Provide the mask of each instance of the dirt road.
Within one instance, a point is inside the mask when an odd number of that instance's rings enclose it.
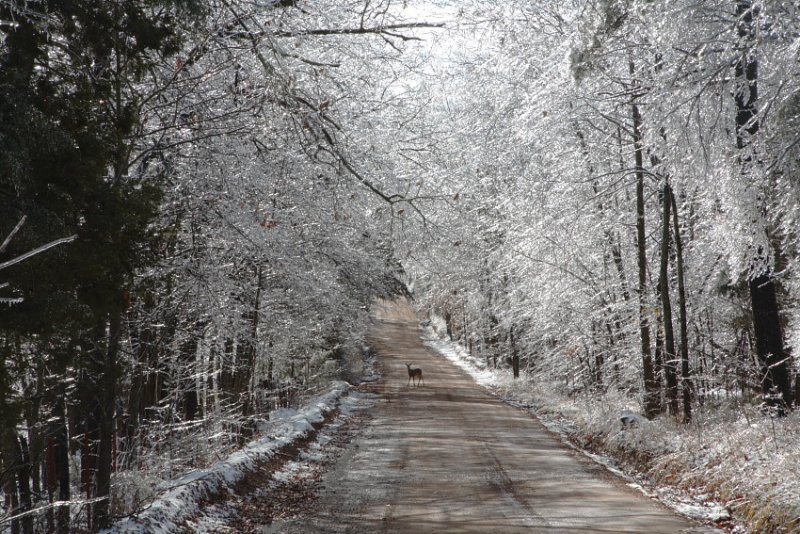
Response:
[[[574,533],[627,532],[656,533],[705,532],[713,531],[677,516],[618,481],[603,468],[562,445],[532,417],[493,398],[448,361],[425,348],[420,341],[417,320],[410,309],[388,305],[379,311],[371,342],[378,351],[384,378],[378,389],[382,395],[366,428],[354,439],[325,479],[314,514],[263,528],[263,532],[278,533],[460,533],[523,532]],[[407,385],[406,361],[424,369],[424,386],[415,388]]]

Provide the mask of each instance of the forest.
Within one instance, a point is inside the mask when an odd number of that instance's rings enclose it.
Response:
[[[0,0],[0,494],[0,533],[99,531],[141,508],[159,484],[225,456],[253,438],[269,412],[325,391],[334,380],[357,381],[370,350],[364,341],[375,299],[409,298],[442,334],[487,367],[509,375],[522,387],[584,404],[634,411],[645,419],[707,433],[711,421],[768,420],[772,429],[795,421],[800,385],[793,349],[800,339],[800,180],[800,6],[774,0]]]

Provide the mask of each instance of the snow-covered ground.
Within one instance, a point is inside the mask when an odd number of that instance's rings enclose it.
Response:
[[[423,338],[426,344],[470,374],[477,382],[508,403],[528,410],[539,418],[548,429],[561,436],[564,442],[585,454],[628,482],[630,486],[691,518],[720,525],[734,532],[792,532],[800,513],[800,424],[796,413],[781,419],[772,419],[756,410],[739,409],[737,413],[720,409],[699,411],[691,425],[682,425],[665,417],[650,421],[638,415],[630,400],[622,395],[617,398],[607,396],[602,399],[576,399],[560,394],[557,385],[537,382],[529,377],[514,379],[509,369],[489,369],[484,360],[473,357],[460,345],[438,337],[433,329],[427,329]],[[624,414],[636,420],[634,424],[624,427],[620,420]]]
[[[194,471],[174,480],[142,511],[115,524],[107,533],[167,534],[186,531],[187,526],[199,532],[209,531],[210,527],[224,522],[226,516],[224,507],[217,507],[214,514],[204,515],[201,510],[201,503],[230,492],[262,463],[269,460],[287,446],[305,438],[315,430],[314,424],[322,423],[327,415],[338,409],[341,417],[319,434],[298,462],[289,461],[274,476],[278,481],[281,477],[296,476],[304,470],[304,462],[311,462],[324,444],[327,435],[350,414],[366,402],[364,395],[348,395],[351,389],[347,382],[335,382],[328,392],[313,399],[300,409],[282,409],[271,412],[269,421],[259,428],[260,437],[222,461],[215,463],[207,469]]]
[[[321,428],[313,440],[293,459],[288,460],[277,470],[269,474],[266,482],[248,493],[235,499],[228,499],[206,506],[187,522],[183,531],[226,533],[235,534],[244,522],[251,528],[253,522],[258,523],[259,517],[252,513],[252,507],[259,507],[264,500],[271,502],[273,514],[298,513],[296,502],[291,500],[293,496],[288,496],[289,505],[281,504],[276,496],[285,497],[285,493],[295,491],[299,488],[313,488],[325,467],[325,463],[337,452],[336,436],[353,415],[373,405],[376,395],[352,390],[348,395],[341,398],[338,407],[338,413],[335,419]],[[269,519],[281,519],[273,516]]]

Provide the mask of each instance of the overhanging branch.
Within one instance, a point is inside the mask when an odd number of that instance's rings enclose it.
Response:
[[[420,38],[394,33],[398,30],[426,28],[430,29],[443,28],[445,23],[433,23],[417,22],[415,23],[394,24],[379,26],[355,28],[342,28],[312,29],[296,31],[275,32],[272,35],[276,37],[319,36],[344,35],[385,34],[405,40],[421,40]]]

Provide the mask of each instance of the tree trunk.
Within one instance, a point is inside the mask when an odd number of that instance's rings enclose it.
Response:
[[[684,422],[689,423],[692,417],[692,396],[693,396],[688,353],[688,326],[684,271],[683,250],[678,215],[677,205],[674,192],[670,188],[669,201],[672,207],[673,219],[673,235],[676,251],[676,263],[679,306],[679,328],[680,338],[679,351],[681,366],[681,379]]]
[[[602,347],[599,342],[602,338],[602,336],[598,334],[595,344],[594,355],[594,371],[593,384],[594,388],[601,391],[605,390],[605,384],[603,372],[605,365],[605,360]],[[602,330],[598,326],[597,330]]]
[[[234,390],[241,402],[241,409],[243,417],[248,418],[253,412],[252,392],[250,390],[250,383],[253,375],[258,337],[258,330],[260,317],[259,312],[263,282],[263,270],[259,265],[256,269],[256,276],[257,286],[253,301],[253,306],[248,315],[250,320],[250,330],[237,347],[237,358],[234,385]],[[242,428],[242,439],[252,435],[253,429],[246,421]]]
[[[800,406],[800,373],[795,373],[795,380],[794,401],[794,405],[796,406]]]
[[[17,512],[17,494],[15,486],[15,470],[13,449],[10,445],[19,419],[19,412],[14,403],[12,377],[8,374],[13,362],[9,362],[12,350],[9,340],[4,338],[3,344],[0,348],[0,490],[3,494],[5,507],[9,515],[14,516]],[[19,532],[19,521],[13,518],[10,522],[10,534],[15,534]]]
[[[623,301],[630,302],[630,293],[628,288],[628,284],[623,262],[619,235],[615,233],[610,236],[611,255],[617,271],[621,286]]]
[[[484,339],[487,350],[487,364],[491,365],[493,369],[497,368],[499,345],[499,321],[497,317],[494,313],[490,313],[488,319],[488,327],[487,334]]]
[[[656,387],[651,352],[650,330],[648,317],[647,278],[644,185],[643,148],[641,133],[641,117],[638,106],[634,100],[631,104],[632,111],[636,185],[636,213],[638,280],[639,284],[637,290],[639,298],[639,325],[641,344],[642,364],[644,387],[644,396],[643,401],[645,416],[651,418],[658,414],[659,410],[658,392]],[[630,61],[629,68],[632,77],[635,72],[634,64]]]
[[[188,421],[196,419],[200,407],[196,376],[197,372],[197,350],[202,332],[205,326],[203,322],[191,326],[186,333],[187,338],[180,345],[178,358],[181,365],[177,372],[182,373],[181,379],[177,382],[180,389],[181,403],[184,419]]]
[[[664,371],[666,386],[666,395],[669,415],[677,416],[679,412],[679,400],[677,378],[676,352],[675,348],[671,301],[668,277],[670,242],[671,203],[670,201],[671,191],[669,184],[665,184],[663,189],[662,202],[663,208],[661,254],[659,284],[662,309],[662,320],[664,336]]]
[[[139,326],[132,337],[131,345],[135,351],[134,367],[132,371],[131,384],[128,394],[128,417],[124,427],[120,429],[120,435],[125,436],[125,443],[127,455],[126,468],[135,468],[138,456],[140,428],[146,417],[147,408],[154,405],[156,386],[158,342],[156,331],[152,326],[153,320],[152,315],[156,305],[155,294],[151,291],[147,291],[142,300],[142,310],[139,319]]]
[[[65,413],[65,385],[60,386],[61,393],[57,399],[53,410],[54,426],[53,436],[54,442],[54,456],[55,470],[59,489],[58,500],[62,502],[68,502],[70,498],[69,447],[67,423]],[[61,534],[68,534],[70,525],[70,509],[68,505],[63,505],[56,510],[56,533]]]
[[[661,309],[654,310],[655,316],[655,334],[653,358],[653,364],[654,384],[655,390],[659,392],[659,412],[662,412],[664,408],[662,400],[664,369],[664,338],[663,323],[661,319]],[[660,285],[657,285],[655,297],[659,303],[661,299],[661,292]]]
[[[790,406],[792,398],[789,376],[788,356],[783,347],[782,332],[778,310],[776,291],[771,275],[763,274],[751,280],[749,284],[754,325],[754,331],[757,353],[762,364],[762,390],[768,405],[779,405]]]
[[[29,400],[26,404],[25,410],[28,429],[28,458],[31,470],[31,490],[36,495],[40,495],[42,491],[42,481],[41,476],[44,464],[43,459],[43,452],[45,448],[45,443],[41,413],[43,394],[46,387],[44,383],[45,367],[44,358],[39,358],[36,364],[36,375],[35,390],[30,392]]]
[[[110,526],[110,483],[113,467],[113,442],[115,438],[114,430],[117,380],[117,364],[122,324],[122,310],[114,310],[110,313],[108,343],[103,364],[103,372],[101,384],[101,390],[98,394],[97,420],[98,432],[97,462],[95,484],[95,496],[100,499],[93,507],[93,517],[92,526],[94,530],[99,530]]]
[[[232,399],[234,391],[235,375],[234,353],[235,343],[233,338],[227,337],[224,342],[221,357],[218,386],[224,398],[229,401]]]
[[[6,509],[11,517],[10,522],[10,534],[19,534],[20,530],[19,519],[15,518],[19,512],[18,507],[18,497],[15,485],[15,466],[13,462],[13,453],[10,454],[8,449],[9,439],[5,434],[2,439],[3,461],[0,468],[2,468],[1,479]]]
[[[512,356],[512,365],[513,375],[514,379],[519,378],[520,372],[520,362],[519,353],[514,334],[514,326],[512,325],[510,329],[509,334]]]
[[[762,367],[762,391],[769,406],[790,407],[793,395],[790,386],[788,356],[784,349],[781,324],[768,240],[757,246],[753,255],[749,286],[757,353]],[[747,180],[753,167],[758,164],[753,153],[753,138],[760,130],[757,105],[758,97],[758,61],[755,55],[755,38],[754,6],[752,0],[736,0],[737,33],[744,45],[739,58],[735,65],[736,138],[740,156],[743,178]],[[763,196],[758,194],[758,211],[765,212]],[[766,233],[766,227],[752,228],[755,234]],[[762,223],[754,223],[766,225],[766,217],[761,217]]]
[[[267,347],[268,351],[267,358],[267,366],[266,377],[267,383],[270,389],[274,388],[275,383],[274,378],[274,368],[273,347],[273,343],[271,339],[270,340]]]
[[[16,477],[17,479],[17,487],[19,494],[19,514],[25,514],[33,509],[32,494],[30,485],[32,473],[29,450],[26,441],[20,436],[14,436],[14,445],[15,462],[17,469]],[[34,530],[33,515],[28,514],[23,516],[20,520],[21,530],[23,534],[33,534]]]
[[[96,486],[100,437],[100,420],[103,416],[104,394],[103,390],[107,361],[107,318],[97,311],[95,327],[80,339],[80,360],[82,365],[79,383],[80,405],[75,413],[81,431],[79,440],[74,440],[79,444],[81,461],[80,488],[88,501],[96,496]],[[94,517],[93,511],[94,503],[86,505],[87,528],[91,530]]]
[[[20,512],[19,506],[18,493],[16,482],[18,467],[15,443],[14,427],[0,429],[0,484],[5,499],[6,513],[12,518],[6,521],[10,524],[10,530],[11,534],[18,534],[20,531],[20,523],[17,516]]]
[[[446,331],[449,341],[453,341],[454,338],[452,324],[452,315],[450,309],[447,304],[444,309],[444,318],[446,327]]]

